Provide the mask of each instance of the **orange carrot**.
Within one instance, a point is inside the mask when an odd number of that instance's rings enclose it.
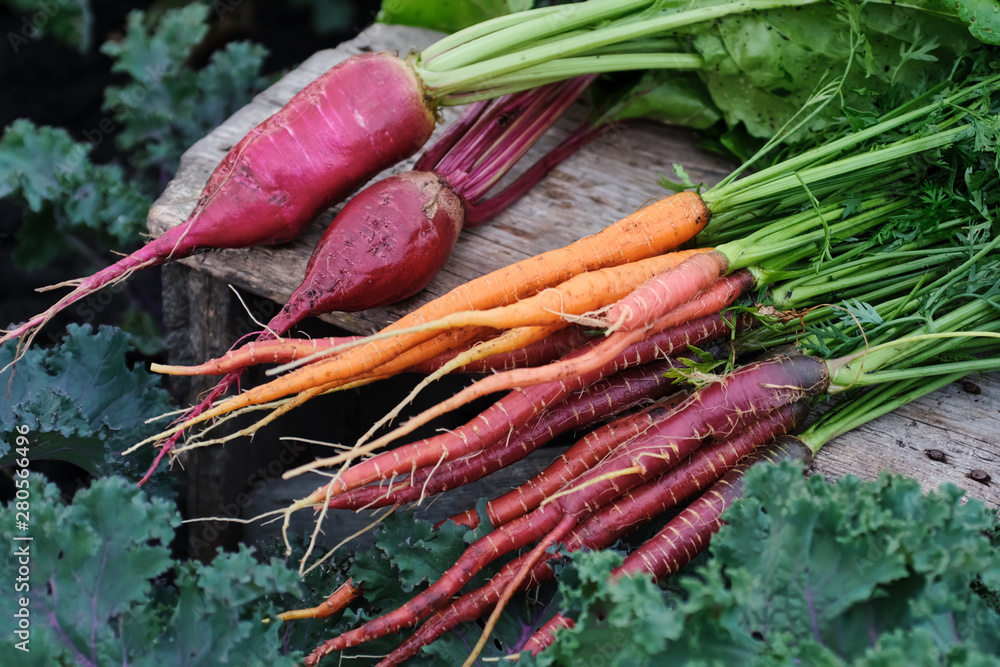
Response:
[[[287,611],[278,616],[285,621],[311,618],[318,619],[326,618],[342,610],[361,595],[363,591],[361,587],[354,586],[351,577],[345,582],[319,606],[312,608]]]
[[[580,315],[626,298],[641,286],[667,271],[679,269],[699,256],[712,254],[712,248],[700,248],[677,251],[624,264],[581,273],[555,286],[546,288],[533,296],[508,305],[484,310],[469,310],[456,312],[441,318],[398,332],[398,336],[412,332],[470,326],[479,326],[500,329],[529,326],[545,326],[567,322],[567,316]],[[716,263],[709,259],[708,264]]]
[[[172,375],[220,375],[258,364],[286,364],[319,351],[356,341],[358,337],[332,337],[315,339],[281,338],[250,342],[219,357],[194,366],[180,366],[151,364],[150,371]],[[478,361],[469,362],[461,368],[462,372],[474,373],[497,372],[543,364],[561,356],[590,339],[577,327],[570,327],[546,339],[509,353],[494,355]],[[470,346],[464,345],[457,349],[442,353],[427,361],[418,364],[410,369],[419,373],[432,373]]]
[[[648,338],[651,334],[721,310],[732,302],[754,283],[752,275],[745,271],[739,271],[721,279],[711,288],[703,292],[689,302],[662,317],[648,330],[621,331],[613,334],[588,350],[587,354],[573,355],[569,358],[537,368],[518,369],[490,376],[466,388],[454,396],[415,416],[399,427],[368,445],[373,450],[425,424],[474,400],[495,392],[572,378],[591,372],[603,366],[634,344]]]
[[[692,238],[707,224],[710,214],[700,196],[692,192],[682,192],[657,201],[602,230],[562,248],[537,255],[463,284],[450,292],[403,317],[382,331],[406,328],[434,320],[460,310],[484,309],[505,305],[562,282],[579,273],[639,260],[661,254]],[[350,349],[335,357],[301,368],[225,401],[174,429],[181,430],[192,424],[210,419],[244,407],[268,402],[337,380],[348,380],[381,365],[434,336],[434,332],[421,332],[375,341]]]

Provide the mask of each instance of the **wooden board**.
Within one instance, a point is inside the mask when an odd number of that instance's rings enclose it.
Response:
[[[473,277],[531,255],[560,246],[598,230],[662,193],[655,183],[659,173],[669,173],[672,163],[682,163],[694,180],[715,183],[733,166],[720,158],[698,150],[688,132],[640,123],[614,128],[605,138],[569,159],[519,203],[490,224],[464,233],[444,270],[425,292],[401,304],[355,314],[334,313],[323,318],[348,330],[361,333],[375,330],[406,312]],[[817,459],[814,470],[829,475],[851,474],[872,479],[882,468],[915,476],[928,490],[948,481],[995,506],[1000,506],[1000,375],[994,374],[981,379],[973,378],[981,393],[971,394],[958,383],[840,438],[828,445]],[[149,228],[154,236],[186,219],[211,171],[230,148],[247,131],[273,113],[308,82],[340,60],[355,53],[390,49],[402,52],[431,43],[437,35],[428,31],[375,25],[339,48],[318,53],[263,93],[184,154],[179,173],[150,211]],[[313,245],[335,211],[326,212],[301,239],[280,247],[209,253],[184,260],[187,265],[247,292],[284,302],[300,280]],[[564,137],[581,113],[576,108],[533,153],[537,154]],[[984,485],[965,476],[973,469],[984,470],[993,480]],[[943,451],[947,462],[934,461],[924,453],[931,448]],[[452,108],[443,111],[446,122],[458,115]],[[407,170],[412,160],[391,171]]]

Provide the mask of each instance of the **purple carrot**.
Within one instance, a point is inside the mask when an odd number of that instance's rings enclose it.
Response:
[[[750,365],[705,386],[693,394],[667,419],[626,445],[619,448],[594,469],[535,511],[500,527],[472,544],[442,576],[439,580],[400,607],[324,643],[309,656],[306,664],[315,664],[323,655],[357,645],[413,625],[443,607],[453,595],[484,567],[502,555],[541,539],[551,539],[553,535],[563,535],[589,515],[648,480],[661,474],[688,456],[706,437],[731,438],[750,421],[783,406],[825,391],[829,384],[828,368],[822,360],[806,356],[794,356]]]
[[[561,400],[570,393],[615,372],[672,355],[676,351],[727,335],[742,322],[748,321],[741,318],[734,324],[715,314],[663,331],[626,349],[591,371],[561,380],[532,386],[510,392],[468,423],[456,429],[380,454],[353,466],[297,504],[302,506],[326,503],[329,499],[363,485],[441,462],[462,457],[486,447],[504,437],[511,427],[518,428],[541,411]],[[588,353],[591,344],[567,355],[564,359]]]
[[[559,435],[597,422],[646,402],[659,398],[673,386],[673,380],[666,378],[665,373],[675,367],[675,362],[669,359],[652,363],[605,378],[564,399],[549,409],[535,416],[521,427],[510,431],[507,436],[489,447],[468,456],[420,469],[401,482],[388,488],[379,485],[365,486],[329,500],[328,508],[354,510],[403,504],[468,484],[519,460]]]
[[[587,518],[567,535],[561,553],[570,552],[585,548],[594,550],[607,548],[636,528],[679,504],[718,480],[736,462],[728,463],[734,458],[741,458],[763,444],[799,427],[808,415],[808,408],[804,401],[779,408],[729,441],[702,446],[686,461],[659,478],[646,483]],[[415,655],[419,650],[462,622],[476,620],[494,605],[522,563],[523,556],[508,563],[484,586],[468,593],[431,617],[412,635],[380,663],[379,667],[398,664]],[[528,640],[540,648],[557,628],[572,626],[572,621],[558,613]],[[546,561],[536,566],[522,588],[538,585],[554,578],[554,573]]]

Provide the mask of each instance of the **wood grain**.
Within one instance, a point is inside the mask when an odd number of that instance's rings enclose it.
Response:
[[[463,233],[449,262],[425,292],[400,304],[356,314],[335,313],[322,318],[350,331],[362,333],[378,329],[399,316],[467,280],[531,255],[563,245],[600,229],[662,193],[655,183],[659,173],[669,173],[673,163],[681,163],[696,182],[715,183],[733,167],[725,160],[697,149],[689,133],[642,122],[614,128],[607,136],[565,162],[527,196],[492,223]],[[815,462],[815,471],[832,476],[848,474],[874,479],[882,469],[913,475],[928,490],[950,481],[997,508],[1000,504],[1000,375],[973,378],[981,393],[972,395],[957,383],[835,440],[825,448]],[[341,59],[363,51],[418,49],[436,39],[434,33],[411,28],[375,26],[335,49],[319,52],[263,93],[184,154],[179,172],[150,212],[148,227],[154,236],[186,219],[213,168],[244,133],[281,107],[296,91]],[[187,265],[245,291],[283,303],[297,285],[316,239],[334,214],[333,209],[322,215],[302,238],[280,247],[212,252],[183,260]],[[528,157],[539,154],[564,137],[582,113],[576,107]],[[316,485],[311,481],[272,490],[284,499],[304,496]],[[966,476],[973,469],[983,470],[993,479],[987,485],[973,481]],[[945,452],[946,462],[933,461],[924,453],[931,448]],[[458,114],[453,108],[443,110],[445,124]],[[409,168],[412,160],[393,168],[392,173]]]

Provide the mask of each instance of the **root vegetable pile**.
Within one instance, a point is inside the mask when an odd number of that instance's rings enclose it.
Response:
[[[327,391],[354,387],[413,370],[428,375],[416,391],[450,371],[489,372],[468,387],[375,438],[403,407],[398,405],[354,445],[285,473],[287,477],[320,470],[326,482],[284,512],[314,508],[320,521],[332,510],[404,506],[492,474],[570,430],[589,431],[539,475],[450,521],[485,531],[436,579],[406,602],[316,646],[307,665],[418,625],[381,664],[398,664],[462,622],[491,614],[467,664],[474,661],[512,594],[555,578],[554,561],[571,550],[604,548],[672,508],[681,512],[626,559],[611,577],[668,577],[707,547],[750,466],[788,458],[811,459],[828,440],[968,372],[1000,369],[1000,319],[997,315],[1000,237],[992,216],[1000,202],[1000,106],[1000,83],[988,48],[963,49],[945,77],[923,77],[925,59],[902,49],[883,91],[865,30],[894,16],[923,17],[922,10],[874,2],[855,7],[800,0],[746,0],[722,4],[592,0],[499,18],[445,38],[408,62],[383,54],[358,55],[327,73],[239,143],[213,174],[190,220],[106,271],[82,282],[72,294],[2,339],[29,338],[56,310],[136,269],[204,249],[284,241],[383,167],[417,151],[433,130],[433,104],[473,104],[411,172],[371,186],[352,199],[323,236],[300,288],[263,334],[245,347],[194,368],[156,367],[164,373],[225,375],[213,393],[163,432],[133,447],[160,444],[160,457],[216,443],[207,437],[212,425],[251,410],[268,411],[245,435]],[[702,192],[688,183],[593,235],[464,283],[370,336],[316,342],[281,338],[303,317],[325,310],[367,308],[421,289],[449,252],[463,224],[484,222],[603,126],[588,122],[502,194],[485,197],[503,173],[594,78],[583,74],[626,68],[701,69],[708,81],[726,69],[701,51],[727,20],[759,21],[770,9],[789,22],[790,8],[845,19],[841,74],[801,84],[811,91],[800,107],[782,117],[759,152],[719,184]],[[380,451],[425,424],[478,398],[501,392],[490,406],[456,429]],[[328,617],[365,597],[365,580],[354,577],[315,607],[285,612],[282,621]],[[216,403],[249,364],[280,362],[271,381]],[[899,106],[891,95],[863,108],[854,106],[858,71],[864,65],[874,87],[867,94],[914,92]],[[575,620],[556,613],[522,648],[538,654]],[[378,263],[341,253],[375,232]],[[469,582],[510,553],[513,557],[482,587]],[[810,424],[810,407],[821,399],[834,405]],[[312,169],[290,160],[289,154],[332,167]],[[627,117],[624,103],[600,118]],[[375,132],[386,144],[361,151]],[[366,94],[348,93],[364,77]],[[401,266],[407,281],[384,270]]]
[[[532,430],[571,413],[575,428],[584,422],[564,397],[627,367],[694,386],[686,393],[619,416],[585,436],[541,474],[502,497],[451,519],[472,527],[487,521],[493,530],[472,544],[440,578],[401,606],[325,642],[307,659],[309,664],[418,625],[381,664],[398,664],[458,624],[491,612],[486,635],[513,592],[553,579],[552,560],[576,548],[603,548],[660,513],[694,499],[654,537],[633,552],[613,575],[667,577],[706,548],[726,509],[739,494],[745,469],[763,460],[810,459],[831,438],[970,371],[1000,368],[1000,321],[991,302],[1000,268],[994,252],[1000,239],[980,214],[979,203],[996,200],[997,172],[960,186],[942,165],[996,158],[977,138],[972,117],[999,109],[997,79],[987,73],[978,85],[947,92],[906,114],[894,113],[861,132],[796,155],[741,180],[731,179],[697,197],[688,192],[663,202],[699,202],[713,218],[703,233],[724,243],[684,257],[658,275],[581,313],[567,306],[562,317],[600,329],[604,334],[545,364],[493,373],[386,435],[288,474],[330,467],[332,480],[289,508],[354,508],[414,502],[497,468],[512,451],[533,447]],[[526,313],[514,321],[494,320],[489,307],[451,306],[452,315],[435,309],[450,296],[430,305],[431,316],[417,312],[361,344],[309,361],[237,405],[283,398],[286,378],[304,379],[319,369],[323,383],[350,380],[343,361],[365,349],[411,349],[471,326],[514,332],[542,325],[525,305],[496,312]],[[511,392],[459,430],[376,453],[396,438],[467,401],[500,390]],[[574,619],[557,614],[523,648],[536,654]],[[467,584],[490,563],[524,548],[485,585],[469,591]],[[609,269],[588,268],[578,279],[536,283],[534,293],[561,295],[584,276]],[[811,399],[832,396],[835,407],[802,433]],[[797,347],[748,364],[742,358],[790,343]],[[793,315],[760,301],[766,289]],[[884,280],[887,258],[893,258],[893,283]],[[598,417],[605,420],[625,408],[613,408]],[[960,350],[970,358],[954,361],[950,355]],[[738,218],[745,234],[732,233]],[[779,438],[799,431],[797,440]],[[673,354],[672,362],[652,361]]]

